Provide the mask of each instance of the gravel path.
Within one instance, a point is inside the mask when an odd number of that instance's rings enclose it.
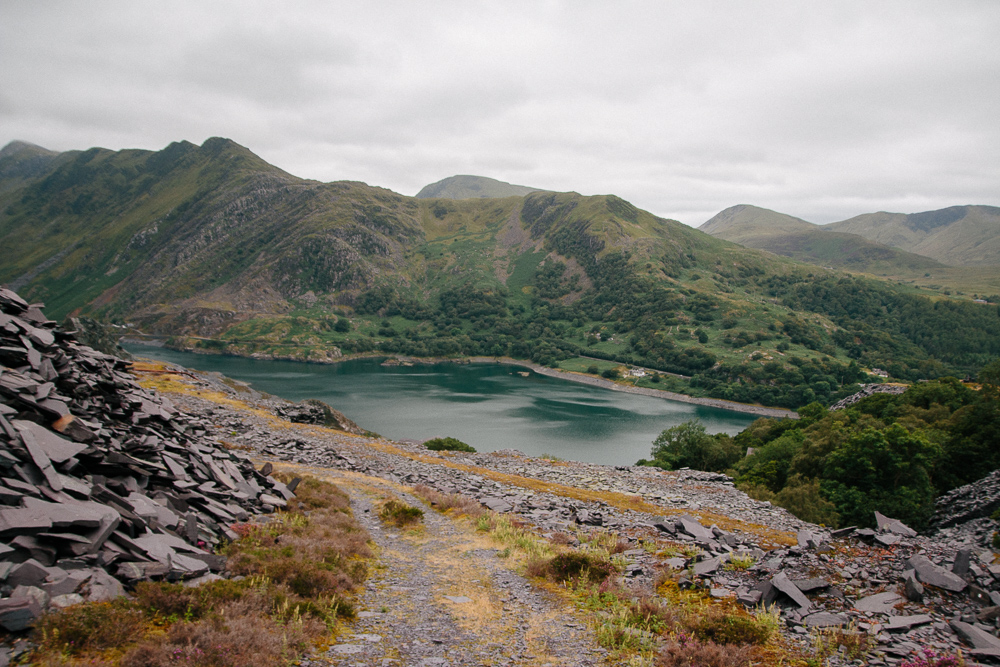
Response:
[[[324,665],[381,666],[482,665],[581,666],[602,664],[607,652],[598,647],[591,632],[572,607],[557,596],[538,589],[511,569],[512,564],[500,557],[492,542],[465,522],[455,520],[431,510],[396,484],[356,474],[343,475],[327,469],[283,466],[332,481],[350,494],[355,517],[371,534],[378,548],[377,560],[358,602],[358,618],[328,651],[301,663],[309,667]],[[392,496],[425,510],[422,527],[401,529],[383,524],[377,516],[379,501]]]

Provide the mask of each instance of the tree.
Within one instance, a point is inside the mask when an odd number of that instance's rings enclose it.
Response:
[[[824,496],[835,504],[844,524],[873,525],[875,510],[894,517],[918,529],[924,525],[933,511],[934,489],[932,485],[929,470],[940,455],[940,449],[918,434],[911,434],[899,424],[894,424],[882,430],[870,428],[850,438],[827,457],[821,488]]]
[[[667,469],[686,467],[701,470],[720,472],[729,468],[739,459],[740,453],[739,448],[727,434],[709,435],[699,420],[690,420],[662,431],[652,444],[651,454],[653,458],[652,464]]]

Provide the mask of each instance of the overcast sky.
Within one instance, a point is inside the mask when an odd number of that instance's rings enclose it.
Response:
[[[594,194],[614,193],[656,214],[696,226],[727,206],[747,202],[822,223],[879,210],[915,212],[959,204],[1000,204],[1000,1],[870,2],[644,2],[246,2],[6,2],[0,3],[0,145],[19,138],[57,151],[101,147],[161,149],[172,141],[227,136],[289,173],[318,180],[360,180],[411,196],[427,184],[455,174],[476,174],[546,189]]]

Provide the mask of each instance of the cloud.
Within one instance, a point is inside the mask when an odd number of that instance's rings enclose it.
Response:
[[[175,140],[228,136],[290,173],[319,180],[362,180],[410,195],[426,184],[457,173],[475,173],[543,188],[617,194],[646,209],[696,225],[733,203],[754,203],[822,223],[874,210],[916,211],[963,203],[1000,204],[995,185],[999,181],[1000,51],[996,46],[1000,4],[983,2],[833,2],[820,4],[718,2],[547,2],[487,4],[454,2],[290,3],[3,3],[0,10],[0,143],[21,138],[57,150],[102,146],[158,149]]]

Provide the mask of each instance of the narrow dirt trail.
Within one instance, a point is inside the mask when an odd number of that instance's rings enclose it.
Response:
[[[592,632],[566,601],[535,587],[511,569],[512,564],[500,557],[494,543],[465,523],[453,520],[430,509],[399,485],[368,476],[313,467],[281,465],[283,469],[304,473],[332,482],[350,494],[355,517],[369,531],[378,548],[377,557],[358,603],[358,618],[330,649],[299,664],[309,667],[324,665],[365,666],[429,666],[436,665],[473,666],[580,666],[604,664],[607,653],[597,645]],[[377,516],[379,501],[393,497],[425,510],[422,527],[401,529],[383,524]]]

